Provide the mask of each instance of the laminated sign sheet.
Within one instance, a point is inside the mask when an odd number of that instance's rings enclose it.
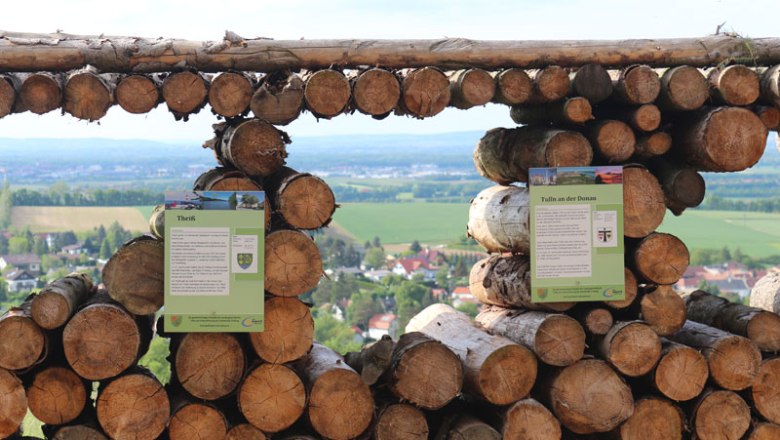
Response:
[[[165,212],[165,292],[164,312],[165,332],[257,332],[263,330],[264,318],[264,193],[255,191],[186,191],[166,193]]]
[[[529,188],[531,215],[531,277],[532,301],[537,302],[605,301],[624,299],[623,189],[622,166],[603,166],[598,167],[544,168],[532,168],[529,173]]]

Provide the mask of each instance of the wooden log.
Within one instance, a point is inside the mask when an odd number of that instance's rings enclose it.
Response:
[[[528,254],[530,249],[529,226],[530,201],[527,188],[520,188],[512,186],[493,186],[482,191],[472,200],[469,212],[469,220],[467,226],[467,235],[475,240],[490,253],[497,252],[507,252]]]
[[[168,426],[168,436],[170,440],[189,440],[194,438],[201,439],[221,439],[225,438],[228,428],[228,423],[223,413],[213,406],[205,403],[183,402],[174,406]]]
[[[139,236],[125,243],[108,261],[102,271],[102,278],[109,295],[132,313],[138,315],[146,315],[157,312],[163,305],[164,289],[164,243],[149,236]]]
[[[149,220],[150,234],[159,240],[164,240],[165,236],[165,204],[160,204],[155,206]]]
[[[760,84],[761,93],[760,98],[763,103],[777,107],[780,107],[780,63],[765,70],[761,77]]]
[[[752,408],[765,419],[773,423],[780,423],[780,358],[774,357],[761,362],[757,375],[748,396],[752,404]]]
[[[24,79],[19,94],[19,98],[24,108],[36,114],[45,114],[60,107],[63,100],[63,91],[64,79],[62,75],[45,72],[39,72],[28,75]]]
[[[160,91],[161,81],[155,76],[139,74],[130,74],[120,78],[114,91],[116,103],[123,109],[129,113],[136,114],[144,114],[149,112],[156,107],[162,100],[162,96]]]
[[[576,319],[587,334],[593,336],[605,336],[614,325],[614,319],[610,310],[602,307],[594,307],[587,305],[575,308],[568,313]]]
[[[556,440],[561,438],[561,428],[560,423],[550,411],[540,403],[532,398],[526,398],[498,411],[498,424],[493,425],[501,434],[503,439]]]
[[[749,435],[746,440],[771,440],[775,439],[780,438],[780,425],[775,424],[771,423],[761,422],[754,421]]]
[[[516,401],[528,395],[536,379],[537,369],[536,358],[530,350],[503,337],[490,335],[474,326],[466,315],[456,311],[452,307],[439,303],[428,307],[412,318],[406,328],[407,332],[418,331],[443,343],[459,356],[464,366],[464,391],[480,399],[496,405],[505,405]]]
[[[278,172],[264,180],[264,184],[272,203],[274,212],[280,214],[286,223],[293,228],[302,229],[316,229],[329,225],[336,208],[335,197],[332,190],[323,179],[308,173],[301,173],[287,167],[281,167]]]
[[[299,75],[288,72],[280,71],[264,76],[260,81],[251,99],[250,108],[255,117],[274,125],[286,125],[298,118],[303,107],[305,84]]]
[[[640,240],[630,253],[630,260],[635,274],[641,279],[656,284],[671,285],[677,282],[687,269],[689,262],[689,255],[687,247],[679,238],[671,234],[653,232]]]
[[[28,402],[24,387],[21,380],[12,373],[4,369],[0,368],[0,437],[4,438],[9,437],[18,431],[27,413]]]
[[[220,116],[227,118],[235,117],[245,115],[247,112],[254,93],[254,87],[255,79],[248,74],[243,72],[224,72],[216,76],[209,86],[208,93],[208,101],[214,113]]]
[[[245,354],[237,338],[233,335],[225,333],[188,333],[175,338],[172,343],[172,368],[181,386],[194,397],[206,400],[215,400],[226,396],[235,390],[244,375],[245,365]]]
[[[632,129],[626,123],[616,120],[602,120],[595,121],[587,125],[585,132],[593,148],[595,155],[601,158],[602,161],[610,164],[623,162],[630,158],[634,153],[635,149],[636,139]]]
[[[19,307],[12,307],[0,316],[0,369],[13,370],[25,370],[43,361],[46,357],[48,349],[48,339],[46,334],[34,321],[31,316],[31,308],[32,298],[28,297]]]
[[[641,297],[640,304],[640,317],[654,332],[660,336],[667,336],[678,331],[683,327],[687,317],[685,302],[677,292],[669,285],[660,285],[656,286],[647,286]]]
[[[662,119],[660,110],[656,105],[650,104],[644,104],[637,106],[600,106],[595,114],[598,119],[615,119],[624,122],[638,132],[652,132],[660,127]]]
[[[114,102],[113,94],[115,86],[114,78],[99,75],[96,69],[88,67],[69,74],[64,86],[63,113],[68,113],[77,118],[89,121],[96,121],[103,117]]]
[[[92,426],[81,424],[76,425],[72,425],[59,427],[56,431],[53,437],[50,438],[53,440],[108,440],[101,430]]]
[[[30,411],[37,419],[46,424],[59,425],[74,421],[83,411],[87,402],[88,392],[87,383],[72,370],[68,368],[54,366],[43,369],[35,374],[32,382],[27,391],[28,404]]]
[[[638,286],[636,278],[633,272],[628,268],[624,268],[625,300],[608,301],[604,301],[603,304],[614,310],[620,310],[625,309],[632,305],[637,296],[638,290]]]
[[[225,437],[225,440],[266,440],[267,438],[263,432],[249,423],[244,423],[233,426],[229,429]]]
[[[404,72],[401,85],[402,93],[400,104],[400,111],[420,119],[437,115],[449,104],[451,97],[449,81],[444,73],[434,67],[422,67],[424,68],[411,70]]]
[[[571,93],[576,96],[580,96],[585,98],[593,104],[597,104],[606,99],[613,93],[613,86],[611,78],[606,70],[599,64],[590,63],[579,67],[575,72],[570,75],[571,83]]]
[[[553,102],[561,99],[568,94],[570,87],[570,79],[568,73],[561,67],[553,64],[531,72],[533,86],[531,95],[528,99],[529,103],[533,103],[537,104],[547,102]]]
[[[657,103],[664,111],[688,111],[695,110],[701,107],[709,97],[709,89],[706,78],[699,70],[693,67],[684,65],[671,68],[665,71],[661,77],[661,88]]]
[[[392,353],[391,364],[387,371],[385,380],[390,391],[400,398],[426,410],[436,410],[442,408],[456,397],[460,393],[463,383],[464,373],[461,359],[441,342],[418,332],[409,332],[401,336]]]
[[[614,101],[629,105],[638,105],[649,104],[655,101],[660,92],[661,86],[659,77],[655,70],[646,65],[638,65],[634,64],[622,69],[617,73],[613,83],[613,93],[611,97]]]
[[[374,404],[369,387],[361,380],[360,376],[347,366],[339,355],[325,346],[315,343],[309,353],[294,364],[306,387],[309,398],[307,413],[308,420],[319,435],[333,440],[344,440],[356,437],[368,427],[373,416]]]
[[[347,364],[362,376],[361,377],[367,385],[372,386],[383,376],[392,363],[393,353],[395,347],[395,343],[389,335],[384,335],[378,340],[366,345],[358,352],[349,352],[344,357]]]
[[[603,361],[594,359],[583,359],[570,366],[559,369],[545,369],[535,393],[552,411],[563,426],[577,434],[586,434],[612,431],[634,412],[634,404],[630,389],[617,373]]]
[[[658,131],[637,136],[634,154],[635,158],[641,161],[643,161],[654,157],[663,155],[670,151],[672,144],[672,137],[669,133],[662,131]]]
[[[681,409],[671,402],[663,398],[655,396],[647,396],[637,400],[634,405],[634,413],[615,430],[611,433],[610,438],[624,440],[635,439],[658,440],[682,440],[687,429],[685,417]]]
[[[466,109],[477,106],[483,106],[492,100],[496,90],[496,83],[493,77],[486,70],[476,68],[453,71],[448,75],[450,84],[450,90],[451,98],[450,105],[460,109]]]
[[[736,303],[732,303],[726,299],[713,295],[701,290],[697,290],[686,296],[685,301],[689,319],[707,325],[738,335],[746,337],[752,341],[760,350],[768,352],[780,352],[780,316],[774,313]]]
[[[234,169],[222,167],[217,167],[209,170],[200,175],[196,180],[194,184],[193,189],[197,191],[263,191],[262,187],[242,172]]]
[[[182,71],[168,75],[162,82],[161,90],[163,98],[169,110],[174,116],[176,120],[182,120],[187,121],[190,114],[194,114],[200,111],[205,105],[208,92],[209,83],[200,73],[191,71]]]
[[[265,330],[262,332],[250,333],[249,336],[251,344],[256,354],[266,362],[277,364],[290,362],[298,359],[305,355],[312,346],[314,331],[314,322],[308,306],[296,298],[275,297],[266,299],[264,307]]]
[[[667,207],[674,214],[678,216],[687,208],[697,207],[703,200],[706,190],[706,184],[704,178],[697,172],[689,167],[664,157],[660,157],[651,161],[649,166],[654,175],[657,177],[665,196],[665,203]]]
[[[273,295],[287,297],[298,296],[316,287],[323,272],[321,256],[315,243],[309,236],[302,232],[291,230],[280,230],[268,234],[265,239],[265,289]]]
[[[65,356],[72,369],[80,376],[89,380],[100,380],[110,378],[118,375],[136,363],[139,358],[146,352],[152,337],[153,316],[134,316],[118,303],[110,299],[104,291],[97,294],[87,302],[83,308],[77,312],[65,326],[62,336]]]
[[[289,430],[279,435],[275,436],[275,440],[321,440],[317,437],[300,431],[303,430]]]
[[[437,435],[436,439],[457,440],[499,440],[502,438],[500,433],[486,423],[469,414],[464,414],[454,416],[453,421],[447,425],[446,433],[442,431]]]
[[[508,184],[515,181],[528,182],[528,169],[534,167],[583,166],[589,165],[593,157],[593,152],[587,140],[577,132],[539,127],[522,127],[514,129],[496,128],[488,131],[476,145],[473,155],[473,160],[479,174],[500,184]]]
[[[380,407],[377,411],[376,420],[371,430],[372,438],[378,440],[427,440],[429,437],[429,427],[423,411],[411,405],[404,403],[392,403]]]
[[[652,232],[662,223],[666,208],[663,190],[655,177],[643,166],[624,166],[623,175],[624,225],[624,235],[628,237],[637,238],[645,237]]]
[[[759,118],[769,130],[777,130],[780,125],[780,111],[777,107],[769,106],[762,106],[758,105],[753,107],[752,106],[752,110]]]
[[[499,71],[494,74],[496,82],[496,92],[493,98],[493,102],[509,105],[516,105],[521,104],[530,98],[533,88],[532,80],[524,70],[515,68],[510,68]]]
[[[380,68],[372,68],[359,73],[351,82],[352,91],[351,92],[353,101],[356,109],[362,113],[376,117],[384,117],[393,111],[397,106],[401,96],[401,86],[400,81],[393,71]]]
[[[775,313],[780,313],[780,271],[771,271],[757,281],[751,290],[749,298],[749,306],[758,308]]]
[[[732,65],[724,67],[717,67],[711,70],[706,74],[710,89],[710,95],[712,99],[720,104],[739,106],[746,106],[755,102],[758,98],[760,94],[760,86],[758,74],[753,70],[743,65]]]
[[[304,77],[305,84],[304,97],[307,109],[317,118],[329,119],[342,113],[346,108],[350,100],[351,90],[349,82],[345,76],[341,71],[330,69],[324,69],[309,74]]]
[[[690,346],[701,351],[707,359],[710,375],[714,382],[719,386],[726,389],[738,391],[751,386],[758,374],[761,360],[760,350],[748,339],[740,336],[730,334],[721,330],[688,320],[680,331],[668,337],[672,341]]]
[[[82,273],[73,273],[65,277],[54,281],[48,284],[32,299],[30,313],[32,318],[41,328],[50,330],[63,326],[76,311],[79,306],[84,303],[93,292],[93,282],[89,275]]]
[[[280,131],[268,123],[257,119],[239,119],[223,127],[215,127],[217,132],[217,141],[214,146],[217,156],[222,164],[236,168],[250,177],[264,177],[273,174],[283,165],[287,156],[285,144],[290,142],[285,133]]]
[[[12,113],[16,109],[18,111],[22,111],[21,104],[21,99],[17,97],[17,90],[21,88],[21,80],[17,77],[13,75],[1,74],[0,77],[0,118],[4,117]]]
[[[96,405],[98,421],[110,438],[156,439],[166,427],[171,412],[168,394],[159,381],[147,370],[138,368],[112,380],[99,389]]]
[[[582,124],[593,119],[592,107],[589,101],[582,97],[572,97],[564,100],[538,105],[517,105],[512,107],[510,111],[510,116],[515,123],[529,125],[536,124],[545,125],[550,123],[559,124]]]
[[[694,438],[703,440],[720,439],[740,439],[749,429],[751,421],[750,410],[745,401],[732,391],[708,389],[697,400],[689,412],[690,420],[689,425]]]
[[[698,350],[684,345],[675,343],[662,338],[661,356],[655,368],[649,376],[651,386],[665,397],[677,402],[690,400],[701,394],[709,376],[709,371],[706,359]]]
[[[528,256],[520,255],[505,256],[501,255],[494,255],[477,262],[472,268],[469,279],[469,287],[471,292],[481,303],[486,304],[512,308],[523,308],[531,310],[541,310],[564,311],[572,308],[576,304],[572,302],[548,303],[533,303],[531,299],[530,280],[530,261]]]
[[[766,146],[767,129],[758,117],[750,110],[734,107],[716,107],[696,113],[686,124],[680,124],[674,134],[675,150],[682,159],[697,170],[722,172],[731,171],[741,171],[754,165],[761,157]]]
[[[661,352],[661,342],[656,333],[647,325],[640,321],[630,321],[626,322],[616,322],[612,328],[598,343],[596,347],[600,355],[612,365],[618,371],[625,376],[634,377],[640,376],[650,372],[659,360]]]
[[[238,406],[241,412],[253,426],[265,432],[270,433],[278,432],[288,428],[301,417],[306,406],[306,391],[300,377],[290,368],[284,365],[262,364],[251,370],[243,381],[238,392]]]
[[[538,311],[516,310],[492,307],[483,311],[474,319],[478,325],[492,334],[497,334],[507,338],[532,350],[541,361],[547,364],[555,366],[567,366],[577,361],[583,357],[585,348],[585,333],[581,325],[575,320],[563,314],[556,314]]]

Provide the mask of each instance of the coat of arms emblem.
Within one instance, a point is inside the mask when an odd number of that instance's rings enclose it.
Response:
[[[253,261],[253,254],[249,253],[238,253],[237,256],[237,262],[240,267],[245,270],[250,267]]]

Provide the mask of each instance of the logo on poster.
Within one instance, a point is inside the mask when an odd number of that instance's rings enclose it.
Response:
[[[240,267],[245,270],[250,267],[253,261],[253,254],[249,253],[238,253],[237,256],[237,262]]]

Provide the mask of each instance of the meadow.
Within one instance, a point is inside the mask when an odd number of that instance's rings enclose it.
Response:
[[[148,231],[148,216],[144,216],[139,209],[131,207],[54,207],[20,206],[12,208],[12,226],[18,229],[29,227],[32,232],[53,232],[72,231],[77,232],[91,230],[102,224],[106,227],[116,221],[124,228],[131,231]]]

